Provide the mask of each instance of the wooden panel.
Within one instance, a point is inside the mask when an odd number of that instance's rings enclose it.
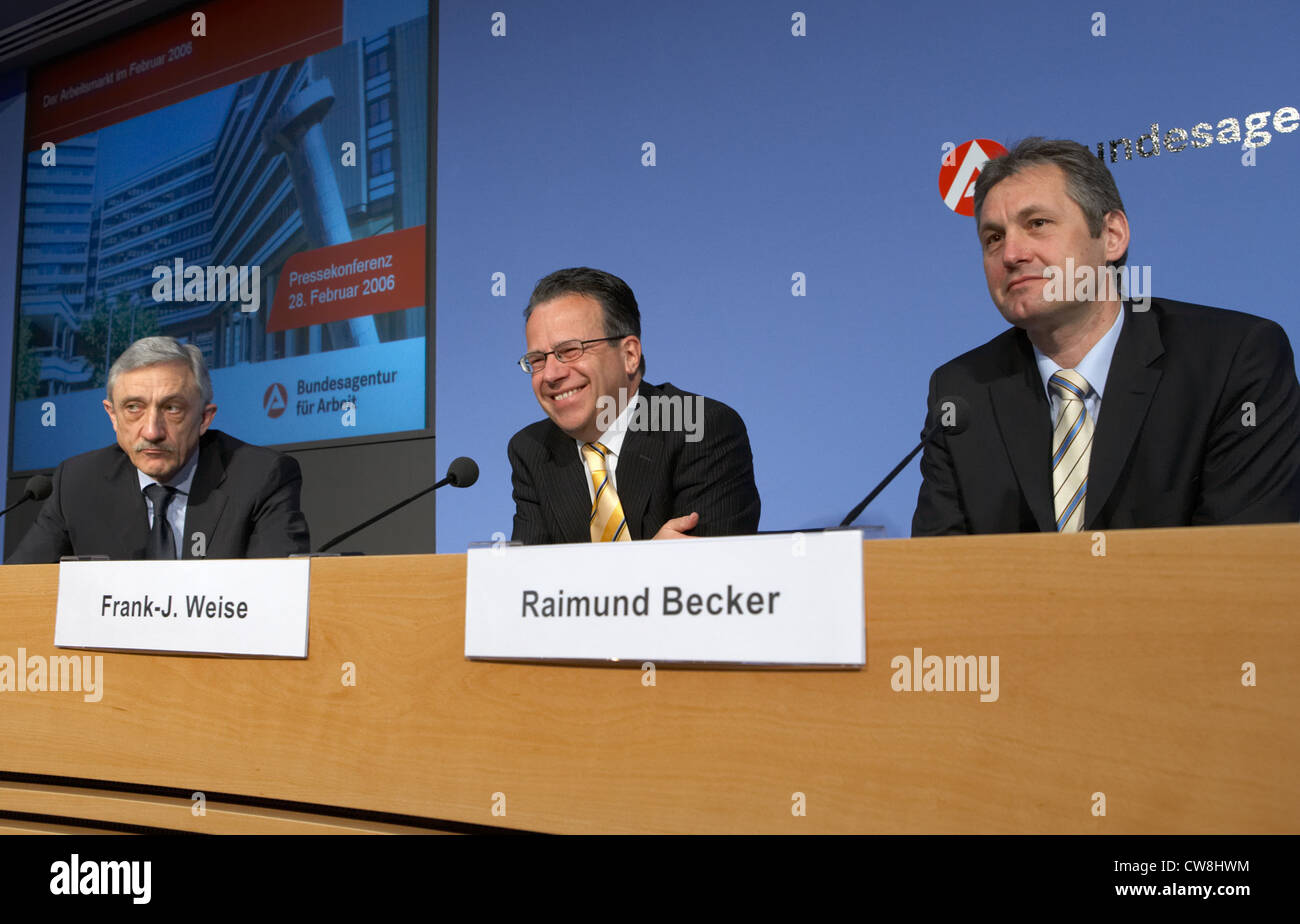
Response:
[[[0,836],[13,835],[115,835],[120,832],[108,831],[101,829],[43,822],[28,821],[0,818]]]
[[[201,815],[194,813],[195,800],[76,787],[0,781],[0,810],[154,827],[171,831],[210,834],[439,834],[430,829],[204,800]]]
[[[329,559],[313,561],[310,658],[300,662],[105,654],[103,701],[89,704],[76,693],[0,693],[0,769],[239,794],[529,830],[593,831],[1238,833],[1300,831],[1293,777],[1300,760],[1300,632],[1296,617],[1300,526],[1107,532],[1105,556],[1095,556],[1092,536],[1035,535],[871,542],[864,545],[868,616],[868,668],[852,672],[659,670],[655,687],[643,686],[639,670],[466,662],[463,657],[464,555]],[[52,654],[56,566],[0,567],[0,654]],[[998,655],[1000,699],[984,704],[972,693],[902,693],[891,690],[891,659],[919,648],[936,655]],[[1241,685],[1241,664],[1258,665],[1258,686]],[[1091,815],[1094,792],[1106,793],[1107,816]],[[806,818],[790,812],[795,792],[806,797]],[[356,687],[341,683],[345,663],[356,666]]]

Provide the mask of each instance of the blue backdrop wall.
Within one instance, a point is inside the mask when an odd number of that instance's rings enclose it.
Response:
[[[512,365],[523,349],[522,311],[534,281],[557,267],[584,264],[610,270],[630,282],[641,304],[648,377],[724,400],[749,424],[766,530],[832,525],[917,441],[929,375],[942,362],[993,337],[1005,327],[987,294],[972,220],[946,208],[937,185],[944,146],[987,137],[1007,145],[1027,135],[1073,138],[1087,145],[1210,123],[1213,143],[1124,160],[1112,165],[1134,231],[1129,264],[1150,266],[1153,294],[1263,314],[1300,340],[1300,299],[1294,274],[1300,194],[1300,132],[1277,111],[1300,106],[1295,47],[1300,31],[1300,4],[1195,2],[1058,3],[668,2],[621,4],[570,1],[511,5],[443,0],[440,14],[437,221],[436,431],[440,466],[464,453],[481,462],[481,484],[438,502],[438,549],[451,552],[510,529],[513,512],[506,444],[512,432],[541,416],[527,378]],[[906,536],[920,480],[915,461],[860,520]],[[1269,143],[1245,148],[1223,121],[1266,112]],[[833,447],[816,479],[802,476],[817,443]],[[794,273],[805,274],[806,295],[792,294]]]

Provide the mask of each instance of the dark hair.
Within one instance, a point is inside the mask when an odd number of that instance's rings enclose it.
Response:
[[[1067,194],[1083,211],[1091,236],[1095,238],[1100,236],[1104,227],[1106,214],[1112,211],[1126,212],[1112,175],[1106,165],[1081,144],[1068,140],[1052,140],[1039,137],[1031,137],[1018,142],[1007,155],[987,161],[975,182],[974,213],[977,230],[985,197],[994,185],[1030,166],[1049,164],[1059,167],[1065,173]],[[1127,255],[1127,250],[1114,263],[1124,265]]]
[[[602,307],[604,334],[609,337],[641,336],[640,314],[636,298],[626,282],[613,274],[587,267],[576,267],[558,270],[546,276],[536,284],[524,313],[525,323],[536,306],[567,294],[585,295],[597,301]],[[644,376],[646,363],[643,354],[638,372]]]

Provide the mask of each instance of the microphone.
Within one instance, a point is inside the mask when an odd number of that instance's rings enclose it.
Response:
[[[848,527],[863,511],[870,502],[890,484],[893,480],[937,433],[943,430],[949,435],[959,434],[966,429],[970,414],[970,407],[966,399],[958,395],[940,397],[935,409],[936,415],[935,422],[925,431],[920,442],[862,501],[851,510],[841,523],[839,527]]]
[[[29,500],[41,501],[49,497],[53,490],[52,479],[47,475],[39,474],[32,477],[26,482],[22,498],[0,512],[1,517]]]
[[[423,496],[447,484],[460,488],[469,487],[477,481],[479,474],[479,467],[473,459],[462,456],[455,459],[449,464],[446,476],[430,487],[424,489],[390,507],[373,517],[339,535],[322,545],[317,551],[324,552],[365,528]]]
[[[463,456],[455,459],[449,464],[444,482],[450,484],[454,487],[463,488],[471,486],[476,482],[479,476],[479,468],[473,459]]]

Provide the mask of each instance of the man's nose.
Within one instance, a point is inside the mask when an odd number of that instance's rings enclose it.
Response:
[[[1007,267],[1012,267],[1030,260],[1029,243],[1026,237],[1014,230],[1009,230],[1005,236],[1002,249],[1002,260]]]
[[[546,363],[541,374],[546,384],[552,385],[562,380],[566,375],[568,370],[566,364],[560,362],[554,354],[547,357]]]
[[[159,442],[165,438],[166,432],[163,410],[159,408],[151,408],[146,411],[141,433],[144,439],[153,442]]]

